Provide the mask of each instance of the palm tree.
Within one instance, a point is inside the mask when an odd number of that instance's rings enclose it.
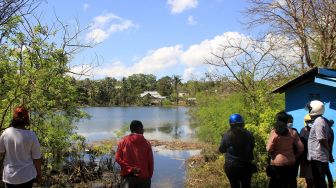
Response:
[[[172,79],[174,87],[176,96],[176,104],[177,106],[179,101],[178,90],[178,85],[181,84],[181,80],[183,79],[179,78],[181,77],[177,75],[173,75],[173,81]]]

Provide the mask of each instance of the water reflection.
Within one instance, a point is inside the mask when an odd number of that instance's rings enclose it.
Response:
[[[154,147],[154,159],[155,163],[154,170],[154,174],[152,180],[152,187],[158,187],[163,188],[161,187],[177,188],[184,187],[185,175],[185,160],[190,156],[199,154],[201,150],[185,150],[181,151],[171,150],[165,149],[161,147]]]
[[[128,128],[131,121],[135,119],[142,121],[144,126],[145,131],[144,135],[146,139],[154,139],[163,141],[167,141],[175,139],[184,140],[192,139],[194,133],[194,129],[190,128],[189,117],[187,113],[188,109],[184,107],[172,108],[150,107],[93,107],[82,109],[87,112],[91,117],[90,119],[84,119],[77,122],[77,133],[84,136],[89,142],[94,141],[115,138],[121,133],[122,135],[129,134]],[[184,163],[187,158],[200,152],[199,150],[188,150],[178,151],[165,149],[161,147],[154,147],[154,174],[152,180],[152,188],[160,187],[179,188],[184,186],[185,176],[185,170]]]
[[[76,123],[77,127],[77,133],[86,137],[89,142],[94,141],[112,138],[116,138],[116,133],[122,129],[126,131],[128,130],[128,126],[132,120],[136,119],[142,121],[145,129],[145,137],[148,139],[156,139],[165,140],[180,139],[187,140],[191,138],[194,132],[194,130],[190,128],[189,121],[189,117],[187,113],[188,108],[184,107],[171,108],[153,107],[91,107],[82,109],[92,117],[89,119],[83,119]]]

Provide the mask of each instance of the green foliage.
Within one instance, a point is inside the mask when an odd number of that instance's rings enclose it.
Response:
[[[161,103],[162,103],[162,106],[171,106],[172,104],[172,102],[168,99],[163,99]]]
[[[1,28],[2,41],[6,41],[6,45],[0,45],[0,81],[1,85],[0,90],[0,128],[3,129],[8,126],[12,116],[12,109],[19,104],[23,104],[30,109],[31,125],[30,129],[35,131],[39,139],[43,155],[43,168],[45,172],[54,169],[60,169],[73,141],[74,129],[72,122],[86,115],[79,110],[77,100],[77,91],[74,83],[74,79],[68,75],[69,69],[69,62],[72,54],[68,52],[67,44],[56,43],[57,39],[53,36],[57,33],[46,26],[39,25],[24,25],[31,30],[22,30],[20,24],[31,24],[21,22],[21,20],[13,20],[16,22],[8,22],[6,26]],[[84,141],[78,135],[75,139]]]
[[[220,143],[221,135],[228,130],[229,126],[228,122],[229,116],[233,113],[243,113],[243,109],[244,109],[242,101],[242,97],[240,94],[236,94],[225,97],[220,96],[216,95],[198,94],[197,97],[197,101],[198,105],[195,108],[191,109],[191,113],[192,119],[196,122],[193,122],[193,126],[197,126],[197,134],[200,139],[208,143],[216,144]]]
[[[170,96],[172,93],[173,89],[172,85],[173,81],[171,77],[167,76],[166,76],[162,78],[157,81],[157,85],[156,86],[158,93],[160,93],[160,95],[165,96]]]
[[[45,170],[60,169],[65,158],[69,151],[71,145],[72,139],[80,140],[79,139],[83,140],[83,138],[71,136],[74,134],[73,129],[72,122],[67,118],[60,114],[58,115],[54,115],[46,116],[42,119],[39,119],[40,123],[38,127],[33,127],[39,138],[39,140],[42,146],[42,151],[44,162],[44,166]]]
[[[116,131],[116,136],[119,138],[123,137],[125,135],[129,132],[130,132],[129,127],[129,125],[126,125],[126,124],[122,126],[121,129],[120,129]]]
[[[197,135],[201,140],[218,146],[221,139],[221,135],[229,129],[229,123],[228,125],[229,116],[233,113],[240,113],[244,117],[245,123],[245,127],[253,134],[255,138],[254,161],[259,169],[259,173],[254,174],[252,181],[253,187],[265,187],[267,184],[267,178],[265,173],[266,161],[267,160],[266,145],[267,140],[272,127],[273,120],[276,113],[284,109],[284,95],[274,94],[264,94],[268,93],[267,88],[267,84],[262,83],[258,83],[257,87],[249,91],[238,93],[232,93],[227,96],[219,96],[218,94],[210,95],[208,93],[204,94],[197,94],[197,106],[190,111],[194,121],[194,126],[197,127]],[[217,187],[226,187],[227,182],[223,182]],[[203,169],[198,169],[198,172],[203,173]]]

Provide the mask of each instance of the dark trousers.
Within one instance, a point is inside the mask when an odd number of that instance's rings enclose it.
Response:
[[[252,170],[251,170],[249,165],[243,166],[239,166],[228,163],[225,163],[224,169],[227,176],[229,180],[231,188],[251,188],[251,184]]]
[[[121,188],[150,188],[151,186],[151,179],[149,178],[146,179],[140,178],[133,176],[125,176],[127,177],[122,177],[121,184]]]
[[[297,183],[296,179],[297,175],[296,165],[288,165],[286,166],[271,166],[273,174],[269,182],[269,188],[295,188],[297,187]]]
[[[13,184],[5,183],[5,187],[8,188],[32,188],[34,180],[33,178],[32,180],[31,180],[28,182],[20,184]]]
[[[328,167],[328,163],[326,163],[318,161],[312,160],[311,163],[312,173],[315,187],[320,188],[327,188],[327,185],[325,179]]]
[[[326,173],[327,178],[328,182],[328,188],[333,188],[333,178],[329,167],[329,163],[328,166]]]

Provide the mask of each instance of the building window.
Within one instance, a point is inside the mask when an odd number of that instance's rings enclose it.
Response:
[[[320,94],[316,93],[310,93],[308,96],[308,101],[316,100],[320,100]]]

